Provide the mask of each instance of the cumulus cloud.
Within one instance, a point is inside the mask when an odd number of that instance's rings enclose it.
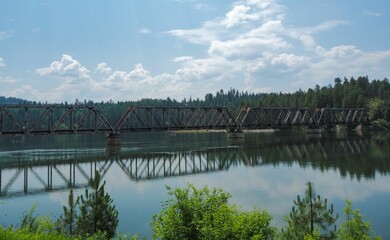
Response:
[[[104,74],[110,74],[112,70],[110,67],[108,67],[107,63],[99,63],[96,68],[97,71]]]
[[[304,64],[306,61],[305,57],[303,56],[297,56],[293,54],[282,53],[273,58],[271,62],[273,64],[283,64],[289,67],[291,67]]]
[[[307,68],[302,71],[302,76],[306,76],[308,78],[317,79],[319,82],[328,80],[335,76],[351,76],[368,75],[373,76],[378,75],[387,76],[386,69],[379,67],[383,61],[390,60],[390,51],[365,52],[352,45],[340,45],[325,51],[321,54],[317,61],[313,61],[309,63]]]
[[[199,59],[191,58],[180,61],[184,65],[176,72],[189,77],[207,77],[211,75],[214,80],[225,79],[226,83],[235,77],[236,81],[232,87],[238,86],[248,89],[264,89],[278,91],[296,88],[297,83],[305,83],[307,87],[311,87],[315,84],[322,83],[337,76],[365,74],[383,72],[385,77],[387,69],[383,67],[383,62],[390,59],[386,51],[378,52],[365,52],[357,47],[345,45],[335,46],[327,49],[316,42],[316,36],[326,31],[331,31],[340,27],[349,25],[350,21],[331,19],[313,26],[292,27],[285,25],[284,21],[286,17],[286,8],[274,0],[244,0],[233,3],[231,9],[223,16],[204,22],[200,28],[172,30],[168,32],[173,36],[195,44],[202,44],[208,46],[207,58]],[[201,63],[215,62],[218,58],[218,67],[204,67]],[[271,88],[269,80],[274,80]],[[215,70],[220,71],[219,77]],[[215,73],[210,75],[208,71]],[[218,89],[216,83],[214,88]]]
[[[81,65],[78,61],[72,58],[72,56],[64,54],[61,60],[52,62],[49,67],[45,68],[41,68],[36,70],[36,73],[42,76],[46,76],[48,75],[55,76],[59,76],[72,79],[88,79],[89,77],[89,70],[85,67]]]
[[[165,33],[171,36],[189,43],[203,45],[206,50],[197,57],[188,55],[180,55],[172,59],[180,66],[171,73],[153,74],[150,69],[146,69],[142,63],[138,63],[124,70],[113,69],[106,63],[99,63],[92,73],[72,56],[64,54],[60,60],[52,62],[48,67],[37,69],[36,74],[65,80],[56,86],[49,96],[61,100],[70,98],[106,100],[134,100],[144,98],[164,98],[169,97],[179,99],[191,97],[202,97],[206,94],[226,87],[253,92],[290,91],[299,87],[312,87],[316,84],[328,84],[330,79],[339,76],[348,76],[369,75],[370,77],[385,76],[389,74],[387,66],[390,59],[390,51],[366,52],[357,46],[345,44],[325,47],[318,43],[317,36],[326,31],[330,31],[348,25],[349,21],[330,19],[313,26],[290,26],[286,24],[286,9],[275,0],[241,0],[232,4],[230,9],[220,16],[201,23],[199,27],[187,29],[173,29]],[[30,90],[25,87],[24,91]],[[191,0],[191,4],[196,2]]]

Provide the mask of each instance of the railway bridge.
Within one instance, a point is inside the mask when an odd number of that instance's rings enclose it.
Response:
[[[241,109],[235,118],[226,107],[170,107],[148,106],[129,106],[116,122],[110,122],[104,114],[97,106],[69,105],[0,105],[0,135],[28,135],[61,134],[104,133],[115,139],[123,132],[142,131],[198,130],[205,129],[237,130],[254,129],[283,129],[298,126],[310,128],[317,128],[341,125],[353,128],[359,125],[369,124],[369,120],[363,108],[318,108],[314,109],[304,108],[264,107],[246,107]]]

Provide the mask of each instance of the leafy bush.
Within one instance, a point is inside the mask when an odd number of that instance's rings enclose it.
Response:
[[[273,239],[276,234],[276,228],[269,226],[272,219],[271,215],[264,211],[256,210],[252,212],[240,212],[237,206],[228,203],[229,199],[232,195],[220,189],[205,187],[199,190],[189,183],[186,188],[182,189],[178,188],[171,190],[169,186],[167,188],[170,198],[164,202],[160,213],[154,215],[151,225],[154,232],[154,237],[160,239],[189,239],[193,240],[200,239]]]

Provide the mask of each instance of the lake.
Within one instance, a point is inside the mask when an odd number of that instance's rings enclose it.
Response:
[[[117,231],[124,233],[139,234],[144,237],[151,238],[150,222],[154,214],[161,210],[161,202],[167,199],[166,186],[183,187],[190,183],[198,187],[208,186],[221,188],[233,195],[230,202],[238,205],[246,211],[255,208],[266,209],[274,216],[273,224],[280,227],[284,225],[283,216],[288,215],[297,196],[304,194],[306,182],[312,181],[318,194],[334,204],[335,210],[340,215],[339,222],[344,220],[342,210],[345,206],[345,199],[351,199],[354,208],[359,209],[372,224],[373,230],[384,239],[390,239],[390,174],[390,135],[385,133],[373,133],[337,132],[317,134],[306,134],[300,131],[246,132],[243,139],[230,139],[225,132],[148,132],[122,134],[122,147],[107,147],[104,135],[25,136],[19,137],[0,137],[0,224],[6,226],[19,224],[21,216],[36,203],[36,214],[49,215],[56,219],[62,212],[62,205],[66,205],[70,186],[74,189],[76,195],[82,195],[87,187],[88,179],[97,169],[106,181],[106,190],[112,198],[119,212],[120,223]]]

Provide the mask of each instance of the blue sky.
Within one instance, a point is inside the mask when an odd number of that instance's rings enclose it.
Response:
[[[252,92],[290,92],[331,84],[334,78],[368,75],[370,79],[390,78],[390,0],[322,0],[247,0],[239,1],[217,0],[123,0],[111,1],[89,0],[0,0],[0,95],[24,98],[30,100],[54,102],[81,100],[107,101],[112,100],[135,100],[143,98],[203,98],[205,94],[232,88]]]

